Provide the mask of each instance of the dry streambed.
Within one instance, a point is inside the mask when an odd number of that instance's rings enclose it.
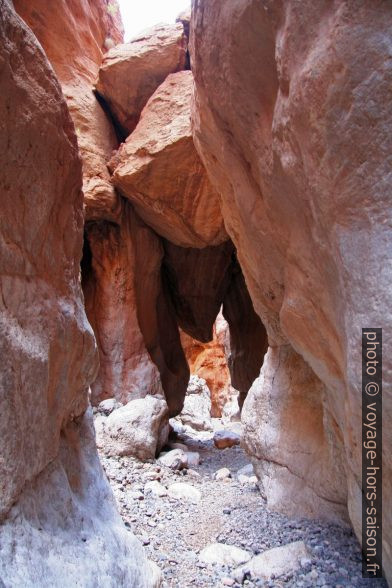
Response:
[[[161,462],[170,462],[170,458],[143,463],[134,458],[101,456],[102,463],[114,491],[119,509],[127,527],[140,538],[148,553],[148,557],[157,563],[163,572],[163,586],[183,588],[190,586],[204,587],[245,586],[347,587],[386,586],[383,581],[366,581],[361,578],[361,555],[358,543],[351,530],[319,521],[292,519],[267,510],[251,472],[246,454],[237,445],[220,451],[214,446],[212,435],[188,432],[177,439],[200,457],[200,463],[188,469],[174,470]]]

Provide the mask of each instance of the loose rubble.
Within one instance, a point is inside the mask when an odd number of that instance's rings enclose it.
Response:
[[[175,440],[170,440],[164,458],[176,451],[199,454],[200,464],[196,466],[173,469],[165,464],[162,457],[151,459],[144,463],[133,457],[101,456],[103,466],[111,484],[126,527],[139,537],[146,549],[148,558],[159,566],[163,575],[162,588],[222,588],[226,586],[253,588],[257,587],[272,588],[286,587],[305,588],[360,588],[370,586],[370,582],[361,578],[361,550],[351,529],[316,520],[290,519],[280,514],[268,511],[257,486],[249,458],[237,444],[221,451],[215,447],[213,430],[222,430],[222,421],[212,418],[212,431],[181,430]],[[386,583],[382,580],[372,580],[371,588],[386,588]],[[247,483],[240,483],[246,477]]]

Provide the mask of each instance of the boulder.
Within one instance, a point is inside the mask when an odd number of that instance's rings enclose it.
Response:
[[[272,579],[277,579],[281,576],[295,572],[301,567],[301,559],[310,557],[304,541],[297,541],[268,550],[254,557],[247,562],[246,567],[246,572],[253,581],[261,580],[268,581]]]
[[[188,464],[187,453],[180,449],[174,449],[168,452],[164,452],[158,459],[158,463],[167,467],[173,470],[180,470],[187,467]]]
[[[121,127],[126,136],[133,131],[148,100],[169,74],[183,70],[186,62],[187,40],[181,23],[174,24],[159,24],[144,31],[127,43],[117,45],[109,50],[105,55],[101,65],[96,83],[96,90],[104,99],[114,117]]]
[[[172,498],[179,500],[196,504],[201,501],[201,493],[198,489],[191,485],[186,483],[179,482],[172,484],[168,487],[168,495]]]
[[[97,411],[104,416],[108,416],[115,410],[121,407],[121,404],[113,398],[108,398],[99,403],[97,407]]]
[[[204,380],[192,375],[188,387],[182,411],[176,420],[186,426],[197,431],[208,431],[212,430],[212,423],[210,414],[211,408],[210,392]]]
[[[97,430],[97,445],[106,455],[133,456],[141,460],[153,459],[160,448],[158,444],[160,430],[167,422],[167,406],[165,401],[162,397],[149,395],[144,398],[132,400],[120,408],[113,411],[107,418],[102,428]]]
[[[222,468],[218,470],[217,470],[214,475],[214,478],[218,481],[224,480],[231,477],[231,473],[229,469],[227,468]]]
[[[199,559],[202,563],[209,564],[216,564],[216,565],[232,567],[238,566],[247,562],[251,559],[251,554],[248,552],[233,545],[229,545],[220,543],[212,543],[201,550],[199,557]]]
[[[240,444],[240,435],[232,431],[224,429],[225,430],[219,430],[214,433],[213,441],[215,446],[219,449],[224,449],[232,447]]]
[[[150,493],[156,496],[161,497],[167,496],[167,489],[159,482],[155,480],[146,483],[144,487],[144,493],[146,494]]]
[[[143,111],[138,125],[111,161],[110,166],[113,171],[113,183],[123,196],[131,200],[141,218],[158,233],[173,243],[182,247],[193,247],[200,248],[210,245],[218,245],[227,239],[220,210],[218,194],[211,186],[193,143],[190,114],[193,88],[193,79],[191,71],[183,71],[168,76],[151,97]]]

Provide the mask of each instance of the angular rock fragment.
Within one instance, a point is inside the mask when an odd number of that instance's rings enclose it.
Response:
[[[113,174],[112,180],[122,195],[131,200],[141,218],[158,233],[173,243],[183,247],[193,247],[200,248],[209,245],[218,245],[227,239],[221,214],[218,194],[211,186],[193,143],[190,114],[193,88],[193,78],[190,70],[169,75],[149,100],[143,111],[138,125],[122,146],[110,164]]]
[[[122,128],[124,133],[128,134],[133,131],[139,119],[141,113],[148,100],[169,74],[183,70],[186,62],[187,42],[182,23],[174,24],[160,24],[144,31],[129,42],[117,45],[107,52],[100,67],[96,87],[97,92],[103,97],[113,115]]]

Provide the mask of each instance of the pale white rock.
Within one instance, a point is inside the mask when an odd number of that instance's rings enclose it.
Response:
[[[190,467],[197,467],[200,463],[200,454],[197,452],[189,452],[189,450],[186,454],[187,460],[187,466]]]
[[[222,421],[224,424],[234,422],[239,422],[241,418],[239,405],[238,404],[238,392],[234,397],[229,400],[224,406],[222,410]]]
[[[123,405],[114,398],[108,398],[110,399],[106,399],[99,403],[97,407],[98,412],[104,415],[104,416],[108,416],[115,410],[121,407]]]
[[[179,470],[187,467],[188,464],[187,453],[180,449],[173,449],[172,451],[166,452],[158,458],[158,463],[167,467],[173,470]]]
[[[34,481],[27,482],[17,504],[12,508],[0,527],[0,570],[1,586],[45,588],[59,586],[66,588],[102,586],[126,586],[130,588],[158,588],[160,584],[158,572],[147,559],[140,543],[125,527],[117,511],[113,495],[99,460],[95,445],[91,408],[78,423],[72,423],[67,426],[61,439],[58,457],[40,473]]]
[[[167,421],[167,407],[166,402],[162,397],[149,395],[144,398],[132,400],[124,406],[113,411],[107,418],[102,427],[97,428],[97,446],[109,455],[133,456],[143,460],[154,458],[158,448],[158,443],[160,436],[160,431]]]
[[[199,559],[202,562],[208,564],[226,565],[231,567],[238,566],[247,562],[251,559],[251,553],[232,545],[228,545],[220,543],[212,543],[206,547],[200,552]]]
[[[248,476],[252,476],[254,473],[253,463],[252,465],[251,463],[244,466],[237,471],[237,476],[241,475]]]
[[[249,483],[250,477],[249,477],[245,475],[241,474],[237,476],[237,478],[240,483],[240,484],[245,485]]]
[[[210,414],[211,410],[211,402],[210,391],[204,379],[200,378],[195,375],[191,375],[186,395],[182,412],[177,418],[182,424],[191,428],[197,431],[211,431],[213,427]]]
[[[167,495],[167,490],[162,484],[155,480],[146,483],[144,487],[144,493],[146,494],[150,493],[159,497],[163,497]]]
[[[294,572],[301,567],[301,559],[310,557],[304,541],[296,541],[283,546],[270,549],[254,557],[247,563],[246,568],[252,580],[270,580],[272,577],[277,578],[290,572]]]
[[[169,486],[168,491],[169,496],[176,499],[188,501],[197,504],[201,499],[201,493],[198,489],[191,485],[183,482],[178,482],[180,483],[175,483]]]
[[[214,476],[217,481],[226,479],[231,477],[231,473],[229,469],[227,468],[222,468],[216,471]]]
[[[240,435],[232,431],[226,430],[219,430],[214,433],[213,439],[215,446],[219,449],[223,449],[232,447],[240,444]]]

